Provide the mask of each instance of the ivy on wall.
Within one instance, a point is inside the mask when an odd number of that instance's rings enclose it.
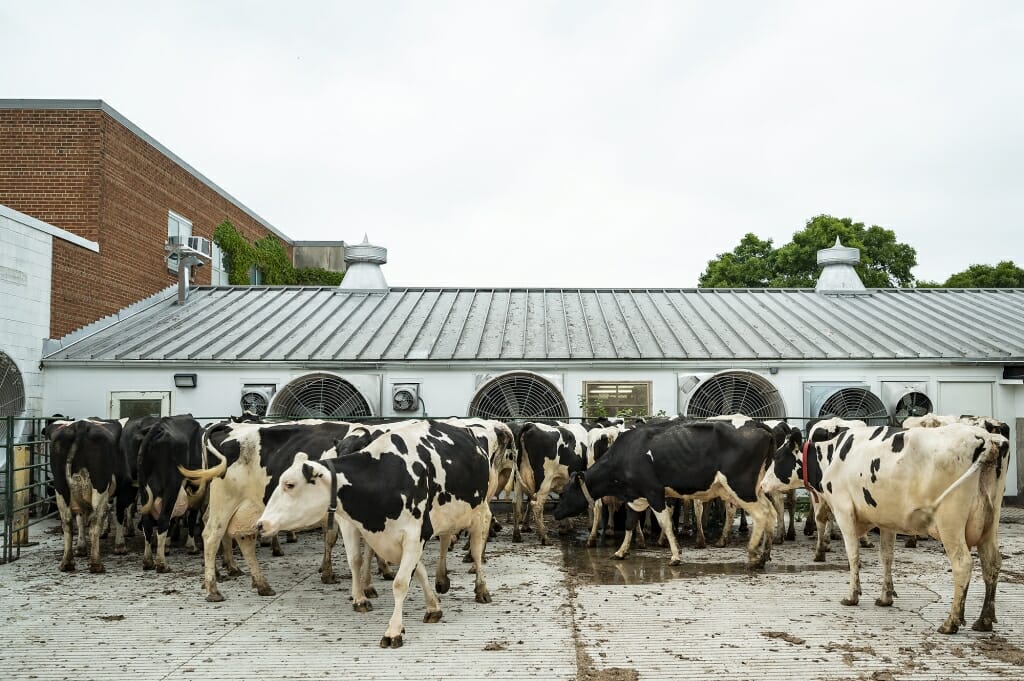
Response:
[[[229,283],[233,285],[246,285],[250,283],[249,275],[251,267],[255,265],[261,271],[263,283],[269,285],[306,285],[337,286],[343,280],[343,274],[320,268],[295,268],[292,263],[284,246],[276,236],[268,235],[251,243],[237,231],[230,221],[225,220],[214,230],[213,241],[224,251]]]

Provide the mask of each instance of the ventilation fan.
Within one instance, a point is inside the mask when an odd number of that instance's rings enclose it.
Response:
[[[243,385],[240,403],[243,413],[247,411],[252,413],[263,419],[267,415],[270,402],[276,386],[272,385]]]
[[[898,400],[893,412],[893,417],[897,424],[902,425],[903,421],[909,417],[916,417],[923,416],[933,411],[933,405],[931,400],[926,394],[919,392],[910,392],[905,394]]]
[[[404,383],[392,385],[392,405],[394,410],[398,412],[403,412],[414,411],[418,408],[419,402],[418,389],[420,385],[413,383]]]
[[[540,418],[568,418],[568,410],[561,394],[550,382],[536,374],[528,372],[514,372],[501,375],[483,385],[474,397],[469,408],[469,416],[474,417],[503,420],[526,420]]]
[[[0,351],[0,417],[21,415],[25,408],[25,388],[21,374],[13,359],[4,353]],[[7,428],[0,424],[0,448],[7,444]],[[15,433],[12,434],[15,438],[19,436],[19,432],[24,422],[15,422]]]
[[[712,376],[699,385],[689,398],[685,414],[690,417],[701,418],[740,413],[754,418],[765,419],[777,419],[786,417],[785,405],[778,391],[770,381],[758,374],[747,371],[734,370],[721,372]]]
[[[282,388],[274,398],[269,410],[269,416],[301,419],[310,418],[347,419],[373,416],[369,404],[359,390],[348,381],[334,374],[322,373],[313,373],[296,378]]]
[[[852,420],[861,420],[870,425],[886,425],[889,420],[889,413],[881,399],[863,385],[845,387],[825,386],[815,386],[811,388],[812,397],[811,402],[811,417],[826,418],[836,417]]]

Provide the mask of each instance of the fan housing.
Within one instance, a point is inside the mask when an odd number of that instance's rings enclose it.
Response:
[[[689,417],[700,418],[733,414],[742,414],[759,419],[780,419],[786,417],[786,407],[781,395],[775,386],[766,378],[754,372],[742,370],[727,370],[707,377],[695,387],[686,402],[684,413]]]
[[[272,400],[269,410],[269,416],[297,419],[346,419],[372,417],[373,411],[367,398],[353,382],[334,374],[325,372],[316,372],[297,377],[281,388]]]
[[[519,371],[503,374],[486,381],[478,390],[471,402],[468,416],[509,421],[545,418],[562,419],[568,417],[568,411],[562,394],[552,382],[535,373]]]

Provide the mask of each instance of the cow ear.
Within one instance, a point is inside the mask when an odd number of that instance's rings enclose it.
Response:
[[[303,475],[307,482],[311,483],[315,480],[313,479],[322,477],[322,472],[317,471],[311,465],[307,463],[303,463],[302,468]]]
[[[308,461],[308,454],[305,452],[299,452],[295,454],[293,461],[293,465],[296,463]]]

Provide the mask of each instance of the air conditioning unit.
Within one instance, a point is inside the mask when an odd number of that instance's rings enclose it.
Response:
[[[392,408],[397,412],[405,412],[416,411],[419,407],[419,384],[415,383],[401,383],[392,385]]]
[[[186,246],[190,249],[208,257],[212,257],[212,243],[210,239],[202,237],[189,236],[187,240]]]
[[[276,385],[256,384],[247,384],[243,386],[241,394],[240,405],[243,412],[249,411],[262,418],[267,415],[271,399],[276,391]]]
[[[882,381],[882,396],[884,404],[889,410],[897,424],[901,424],[908,417],[922,416],[934,411],[934,404],[928,393],[928,381]]]
[[[705,373],[678,374],[677,379],[678,390],[677,413],[682,414],[686,414],[690,399],[699,385],[714,375],[714,372],[703,372]]]

